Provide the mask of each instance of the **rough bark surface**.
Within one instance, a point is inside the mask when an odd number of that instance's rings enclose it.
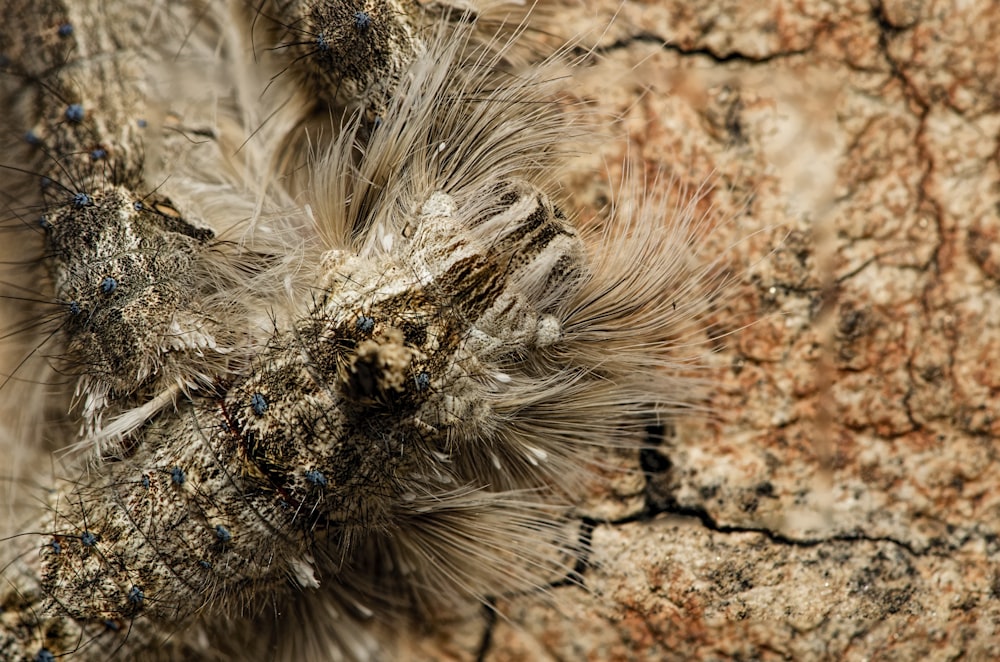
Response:
[[[724,348],[714,356],[720,387],[712,403],[716,420],[683,421],[663,442],[658,456],[644,455],[647,481],[600,500],[593,513],[611,521],[594,522],[584,591],[572,586],[554,588],[558,610],[527,596],[503,602],[482,660],[823,659],[996,659],[1000,654],[1000,469],[996,440],[1000,430],[1000,221],[997,202],[1000,62],[993,37],[1000,28],[1000,6],[989,2],[713,2],[607,2],[600,18],[618,18],[596,41],[600,65],[579,95],[622,117],[632,139],[601,156],[618,163],[625,151],[692,184],[714,176],[709,202],[730,219],[714,237],[722,251],[735,241],[734,265],[747,270],[738,291],[718,321]],[[588,7],[570,29],[602,24]]]

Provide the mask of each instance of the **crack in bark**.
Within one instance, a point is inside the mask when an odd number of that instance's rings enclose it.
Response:
[[[914,557],[924,556],[926,552],[918,550],[909,542],[889,537],[868,535],[860,532],[836,534],[817,538],[794,538],[763,527],[758,527],[722,524],[716,521],[707,510],[699,506],[685,506],[675,502],[657,507],[648,507],[637,514],[614,520],[591,520],[596,524],[604,524],[615,526],[633,523],[649,522],[659,515],[664,514],[696,519],[707,529],[714,532],[727,534],[754,533],[762,535],[772,542],[781,545],[809,548],[835,542],[856,542],[889,543],[904,550]]]
[[[502,598],[511,599],[520,595],[533,594],[567,586],[577,586],[585,588],[584,574],[590,566],[590,558],[592,550],[592,537],[594,529],[605,521],[588,517],[581,517],[577,545],[579,552],[572,567],[563,578],[551,582],[546,585],[530,591],[504,594]],[[475,657],[475,662],[485,662],[492,648],[494,632],[498,622],[498,613],[495,597],[488,597],[483,606],[483,613],[484,625]]]
[[[872,17],[878,27],[878,46],[890,68],[890,76],[900,83],[904,99],[914,105],[919,112],[914,115],[919,122],[913,139],[921,162],[924,166],[917,184],[914,211],[915,216],[919,216],[927,208],[937,230],[937,241],[928,264],[920,271],[925,274],[935,274],[934,278],[925,287],[919,300],[924,313],[923,323],[928,322],[934,311],[928,300],[928,292],[940,279],[940,253],[946,244],[942,205],[929,191],[929,182],[935,171],[936,160],[933,150],[928,147],[926,138],[927,124],[932,104],[905,72],[900,64],[889,52],[889,39],[906,31],[889,23],[883,0],[872,0]],[[912,401],[916,391],[915,360],[912,353],[907,356],[906,367],[910,382],[909,387],[903,397],[902,404],[906,416],[914,431],[926,430],[926,425],[918,420],[913,410]],[[951,341],[948,352],[949,368],[954,368],[955,343]]]
[[[573,49],[573,54],[587,58],[629,48],[636,43],[649,43],[659,46],[662,50],[673,53],[683,57],[702,56],[709,58],[715,63],[722,64],[733,62],[740,62],[754,65],[763,64],[808,53],[816,45],[812,42],[804,48],[785,51],[779,51],[760,56],[751,55],[735,50],[727,53],[721,54],[706,46],[691,48],[685,48],[663,37],[652,32],[643,31],[620,38],[609,44],[587,48],[577,47]]]
[[[495,599],[489,597],[483,607],[483,611],[484,625],[479,644],[476,651],[475,658],[475,662],[484,662],[492,647],[495,628],[497,624],[497,612]]]

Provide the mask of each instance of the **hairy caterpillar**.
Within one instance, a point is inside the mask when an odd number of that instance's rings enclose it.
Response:
[[[630,446],[646,424],[696,403],[696,322],[718,282],[689,253],[700,229],[689,210],[667,224],[662,205],[618,214],[601,230],[571,221],[556,196],[564,140],[575,135],[573,109],[557,103],[566,56],[521,67],[509,26],[490,39],[492,20],[404,3],[188,3],[169,7],[79,2],[5,3],[13,21],[1,31],[6,139],[21,138],[8,169],[23,174],[5,189],[20,256],[34,252],[16,275],[29,295],[9,295],[13,334],[5,350],[3,443],[23,455],[73,447],[78,451],[37,481],[49,487],[42,504],[3,496],[14,529],[4,541],[0,654],[15,660],[94,659],[140,654],[147,659],[248,657],[292,659],[316,655],[379,658],[386,644],[357,626],[381,632],[406,619],[433,620],[507,592],[535,589],[566,575],[576,553],[570,509],[601,446]],[[386,45],[331,56],[344,31]],[[256,31],[272,35],[257,55]],[[240,647],[252,633],[259,647]]]

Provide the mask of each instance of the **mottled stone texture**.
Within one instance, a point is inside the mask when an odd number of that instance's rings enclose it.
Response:
[[[716,420],[684,420],[663,440],[658,457],[646,453],[647,486],[594,510],[614,521],[594,523],[585,591],[571,585],[552,589],[555,608],[532,596],[503,601],[482,660],[673,660],[710,659],[983,660],[1000,658],[1000,222],[997,185],[1000,108],[1000,5],[990,2],[657,1],[624,3],[607,33],[595,33],[597,70],[579,89],[580,97],[620,116],[631,137],[580,165],[580,171],[629,155],[650,170],[663,169],[692,186],[712,175],[707,202],[729,218],[712,237],[741,281],[715,322],[724,348],[711,358],[719,386],[712,402]],[[563,34],[611,19],[619,3],[607,2],[599,15],[592,6],[569,6],[559,22]],[[604,190],[581,173],[577,186],[593,200]],[[446,647],[461,658],[459,638]]]

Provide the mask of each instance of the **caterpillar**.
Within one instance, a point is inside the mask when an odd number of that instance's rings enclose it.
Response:
[[[0,657],[13,660],[92,659],[381,659],[392,656],[392,630],[442,621],[505,593],[538,590],[569,575],[580,552],[572,511],[606,448],[636,448],[646,426],[697,407],[705,383],[698,369],[702,318],[722,286],[715,263],[696,254],[705,225],[692,206],[673,207],[663,196],[635,208],[621,205],[602,226],[577,220],[559,185],[561,165],[592,119],[565,94],[567,75],[577,64],[569,46],[542,58],[528,41],[524,8],[457,8],[408,2],[120,3],[7,0],[0,35],[9,242],[7,316],[3,353],[2,442],[14,460],[3,504],[5,520],[0,588]]]

